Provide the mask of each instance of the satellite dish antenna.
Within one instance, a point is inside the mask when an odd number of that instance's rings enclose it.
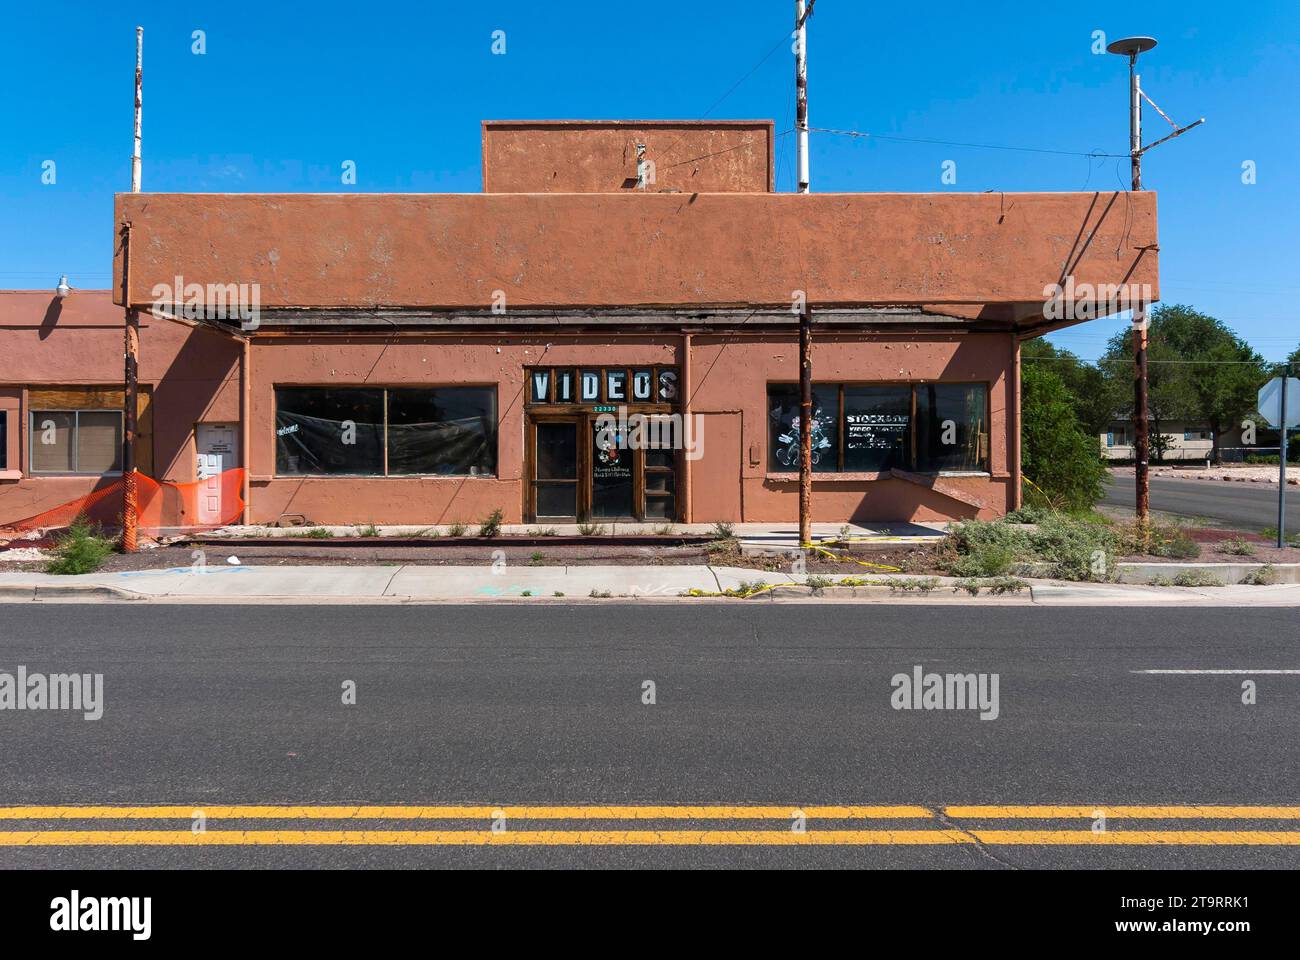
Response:
[[[1107,53],[1134,57],[1157,46],[1157,42],[1154,38],[1142,36],[1135,36],[1114,41],[1107,46]]]

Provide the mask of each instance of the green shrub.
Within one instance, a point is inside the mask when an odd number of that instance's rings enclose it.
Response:
[[[462,522],[457,522],[450,525],[448,535],[452,537],[462,537],[466,536],[468,529],[467,525]]]
[[[1053,511],[1044,507],[1025,505],[1007,514],[1003,519],[1007,522],[1025,524],[1036,524],[1040,522],[1046,517],[1052,515]]]
[[[1076,581],[1108,581],[1113,579],[1119,548],[1119,539],[1111,528],[1087,521],[1056,514],[1041,519],[1036,530],[1028,535],[1035,559],[1052,565],[1051,576],[1061,579]]]
[[[503,511],[497,507],[488,517],[481,521],[478,533],[479,537],[495,537],[500,535],[503,517]]]
[[[115,549],[112,542],[101,535],[100,531],[82,516],[73,521],[67,532],[56,540],[54,554],[46,568],[47,573],[61,575],[75,575],[95,572]]]
[[[1255,547],[1248,541],[1240,537],[1224,540],[1219,546],[1219,551],[1230,555],[1241,556],[1251,556],[1255,554]]]
[[[804,583],[815,590],[819,590],[833,585],[833,579],[823,576],[810,576],[805,579]]]
[[[304,536],[314,539],[328,539],[334,536],[333,532],[327,527],[312,527]]]
[[[947,545],[947,569],[954,575],[960,577],[988,577],[1006,574],[1016,565],[1033,559],[1028,532],[1014,525],[992,521],[971,520],[956,525],[951,531]]]
[[[1172,559],[1193,559],[1199,557],[1201,551],[1199,545],[1183,530],[1174,528],[1153,537],[1149,551],[1152,555]]]
[[[530,564],[535,566],[537,565],[541,565],[544,559],[544,554],[540,551],[534,551],[530,557]]]
[[[940,555],[940,560],[949,573],[960,578],[991,578],[1026,571],[1032,567],[1046,567],[1045,575],[1075,581],[1110,581],[1114,576],[1116,559],[1120,554],[1120,539],[1110,527],[1060,513],[1044,512],[1037,515],[1036,530],[1027,530],[1015,523],[973,520],[954,525]]]

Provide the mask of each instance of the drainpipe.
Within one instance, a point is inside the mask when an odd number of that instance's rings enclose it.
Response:
[[[1009,452],[1011,481],[1013,486],[1011,502],[1013,511],[1022,507],[1023,486],[1021,456],[1021,440],[1022,422],[1021,406],[1022,390],[1021,377],[1022,367],[1021,344],[1018,334],[1013,332],[1011,336],[1012,360],[1012,408],[1009,412]]]
[[[683,332],[682,336],[681,353],[682,383],[682,413],[683,435],[686,429],[693,429],[693,422],[691,418],[691,362],[692,334]],[[682,509],[681,514],[685,523],[692,523],[691,504],[691,460],[683,455],[680,460],[682,469],[681,488]],[[701,442],[703,438],[692,438],[696,443]]]
[[[241,349],[241,440],[243,467],[242,496],[244,505],[241,521],[245,524],[251,523],[251,375],[251,340],[245,339]]]

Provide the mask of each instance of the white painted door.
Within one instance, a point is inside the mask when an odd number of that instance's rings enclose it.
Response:
[[[196,425],[196,475],[199,481],[198,500],[198,524],[219,524],[225,519],[223,510],[221,473],[238,466],[238,433],[236,424],[226,423],[205,423]]]

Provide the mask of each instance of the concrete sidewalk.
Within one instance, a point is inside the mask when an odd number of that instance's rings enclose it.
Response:
[[[213,566],[198,571],[191,567],[69,576],[34,573],[0,573],[0,601],[47,600],[137,600],[201,602],[262,602],[285,601],[321,603],[513,601],[518,602],[599,602],[610,598],[679,602],[690,590],[712,595],[761,582],[774,586],[742,601],[723,597],[713,602],[854,601],[965,604],[1300,606],[1300,584],[1187,588],[1134,585],[1029,581],[1029,589],[1002,595],[983,593],[976,597],[953,589],[953,578],[939,578],[931,591],[903,591],[887,584],[888,577],[872,577],[873,584],[811,588],[804,585],[809,576],[731,567],[699,565],[619,566],[500,566],[440,566],[418,565],[366,566]]]

